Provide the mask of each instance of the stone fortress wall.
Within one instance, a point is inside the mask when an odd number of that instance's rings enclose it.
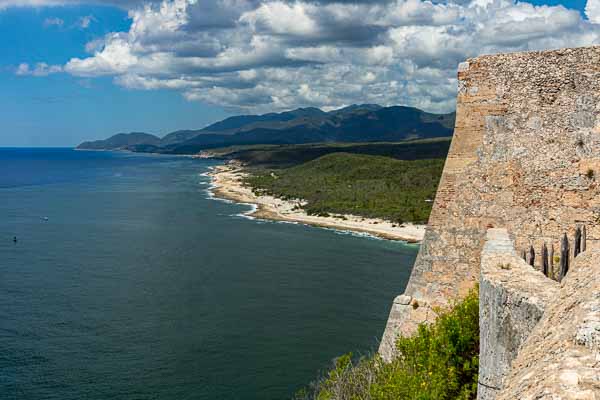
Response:
[[[548,308],[557,298],[560,285],[532,267],[518,256],[506,229],[492,228],[487,231],[486,242],[481,254],[481,265],[479,297],[480,343],[480,360],[477,400],[494,400],[504,387],[506,378],[511,370],[511,365]]]
[[[489,229],[481,258],[480,299],[480,351],[478,400],[549,399],[564,399],[594,400],[600,398],[600,278],[600,250],[589,250],[578,255],[573,261],[566,276],[560,284],[548,278],[518,257],[506,229]]]
[[[424,239],[405,293],[395,299],[380,347],[380,353],[384,359],[392,358],[395,338],[399,335],[412,335],[419,323],[434,319],[433,306],[445,306],[451,301],[464,295],[479,281],[482,251],[488,229],[505,228],[518,253],[532,245],[538,252],[544,241],[558,253],[560,237],[566,232],[572,239],[577,224],[586,225],[588,251],[600,248],[600,101],[600,46],[552,51],[505,54],[478,57],[461,64],[458,72],[459,88],[455,131]]]

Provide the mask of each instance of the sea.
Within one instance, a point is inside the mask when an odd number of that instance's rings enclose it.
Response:
[[[244,215],[252,206],[212,199],[207,171],[219,162],[182,157],[112,152],[92,152],[61,148],[4,148],[0,150],[0,399],[128,399],[287,399],[328,369],[336,357],[348,352],[364,356],[377,349],[393,298],[405,289],[418,246],[297,224],[255,220]]]

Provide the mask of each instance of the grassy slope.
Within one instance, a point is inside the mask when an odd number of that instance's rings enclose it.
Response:
[[[431,203],[425,200],[434,198],[444,163],[443,159],[427,159],[410,161],[393,159],[388,157],[343,153],[333,153],[294,167],[279,169],[257,169],[247,181],[257,192],[284,198],[301,198],[307,201],[305,209],[309,214],[324,215],[330,213],[350,214],[381,218],[397,222],[407,222],[426,223],[431,209]]]

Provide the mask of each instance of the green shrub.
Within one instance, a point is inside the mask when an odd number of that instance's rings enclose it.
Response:
[[[386,379],[375,383],[371,389],[372,399],[414,399],[422,400],[471,399],[476,397],[478,372],[479,330],[478,296],[474,290],[469,296],[455,306],[452,311],[440,314],[434,325],[420,325],[417,334],[412,337],[400,338],[397,343],[399,358],[392,363],[383,365],[380,372]]]
[[[449,311],[438,311],[438,318],[432,325],[422,324],[414,336],[397,340],[398,357],[390,363],[383,363],[378,356],[361,358],[353,361],[351,353],[337,359],[333,369],[319,382],[297,394],[296,399],[337,400],[386,400],[399,399],[422,400],[467,400],[476,398],[478,371],[479,331],[478,294],[476,289]]]

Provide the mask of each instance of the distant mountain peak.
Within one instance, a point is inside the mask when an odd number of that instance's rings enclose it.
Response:
[[[371,111],[375,111],[380,109],[384,107],[377,104],[353,104],[342,108],[330,111],[329,113],[338,113],[351,111],[362,110]]]
[[[76,149],[99,150],[128,150],[131,146],[142,145],[147,145],[156,146],[160,145],[160,138],[151,134],[140,132],[132,132],[128,133],[118,133],[105,140],[88,141],[80,144]]]
[[[258,115],[242,115],[230,117],[198,130],[179,130],[171,133],[160,139],[155,136],[139,132],[115,135],[106,140],[82,143],[78,148],[113,149],[127,149],[137,151],[176,153],[194,153],[204,149],[239,144],[287,144],[321,142],[346,142],[395,141],[408,139],[451,136],[454,125],[455,114],[433,114],[411,107],[399,106],[385,107],[375,104],[354,104],[349,106],[327,112],[315,107],[303,107],[288,111]]]

